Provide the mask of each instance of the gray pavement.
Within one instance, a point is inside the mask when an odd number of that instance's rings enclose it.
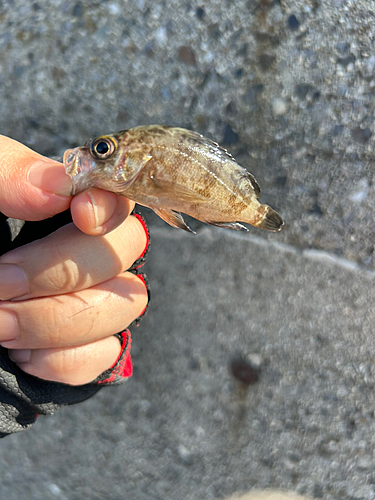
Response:
[[[148,316],[133,334],[134,378],[124,386],[101,391],[93,400],[39,420],[33,430],[0,441],[0,497],[10,499],[188,499],[197,500],[220,499],[235,492],[267,487],[287,489],[316,498],[375,500],[374,410],[375,358],[373,334],[374,312],[374,150],[375,28],[374,3],[369,0],[249,0],[197,2],[175,1],[37,1],[5,0],[0,3],[0,132],[15,138],[44,154],[57,155],[97,134],[152,122],[191,128],[221,142],[260,181],[263,201],[278,210],[287,222],[281,234],[270,235],[253,230],[248,235],[190,224],[199,231],[195,237],[170,228],[147,211],[154,242],[146,269],[152,284],[153,299]],[[233,377],[230,367],[240,360],[250,363],[260,380],[246,386]]]
[[[317,498],[374,498],[374,471],[375,419],[374,415],[375,343],[371,334],[374,321],[375,274],[371,272],[355,269],[350,262],[323,253],[297,250],[291,246],[268,242],[259,236],[238,234],[210,228],[195,236],[167,228],[154,230],[152,251],[147,266],[153,289],[153,300],[149,314],[133,336],[134,378],[124,386],[103,391],[89,402],[62,411],[53,418],[40,418],[33,431],[3,439],[0,465],[3,495],[10,500],[31,498],[24,490],[26,483],[37,499],[60,498],[213,499],[253,487],[273,487],[290,489]],[[259,381],[246,388],[233,377],[228,369],[232,361],[239,358],[247,360],[259,371]]]

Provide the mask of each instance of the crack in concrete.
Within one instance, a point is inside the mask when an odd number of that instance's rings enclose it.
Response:
[[[327,251],[311,248],[302,249],[289,244],[265,239],[265,238],[248,233],[234,232],[229,232],[225,230],[217,229],[213,230],[207,226],[199,231],[195,237],[209,239],[214,241],[223,236],[228,239],[232,239],[244,241],[260,246],[271,248],[284,253],[292,253],[296,255],[300,255],[308,259],[320,261],[332,264],[353,272],[359,272],[364,273],[368,276],[375,276],[375,271],[369,270],[349,259],[337,256],[337,255]],[[191,236],[181,231],[170,231],[169,228],[153,228],[151,235],[171,239],[190,238]]]

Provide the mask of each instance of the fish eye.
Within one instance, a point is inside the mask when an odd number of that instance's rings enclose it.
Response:
[[[117,147],[117,143],[114,138],[106,136],[107,137],[100,137],[91,142],[90,150],[91,154],[94,158],[104,160],[109,158],[115,151]]]
[[[105,154],[109,151],[109,147],[107,143],[103,141],[97,143],[95,147],[96,152],[101,155]]]

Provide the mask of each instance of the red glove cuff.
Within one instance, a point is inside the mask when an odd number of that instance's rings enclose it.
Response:
[[[127,329],[115,336],[121,341],[121,351],[116,361],[113,366],[99,376],[94,382],[95,384],[106,385],[110,385],[117,384],[132,376],[133,368],[130,354],[131,336],[129,329]],[[130,326],[138,326],[142,318],[146,313],[148,308],[148,304],[150,300],[150,293],[149,284],[146,275],[143,273],[138,273],[138,269],[144,265],[150,244],[150,234],[146,223],[142,215],[133,212],[133,215],[139,220],[143,227],[146,235],[146,245],[141,255],[134,263],[128,271],[131,272],[141,279],[146,288],[148,296],[148,302],[141,314]]]
[[[146,236],[146,245],[144,250],[140,256],[133,264],[129,270],[131,272],[138,269],[144,265],[149,250],[150,242],[150,234],[146,223],[145,220],[141,214],[134,212],[133,211],[132,215],[137,218],[142,225],[144,229]]]
[[[111,368],[101,374],[94,382],[94,383],[102,385],[112,385],[120,383],[125,379],[131,377],[133,371],[132,362],[130,354],[131,342],[131,336],[130,331],[127,329],[120,333],[116,335],[121,342],[121,351],[118,358]]]

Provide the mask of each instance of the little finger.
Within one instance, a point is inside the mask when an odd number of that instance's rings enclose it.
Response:
[[[96,379],[99,375],[113,366],[118,358],[121,350],[121,345],[117,337],[112,336],[84,345],[75,347],[63,348],[9,350],[9,357],[25,372],[43,379],[73,385],[81,385],[89,383]]]

